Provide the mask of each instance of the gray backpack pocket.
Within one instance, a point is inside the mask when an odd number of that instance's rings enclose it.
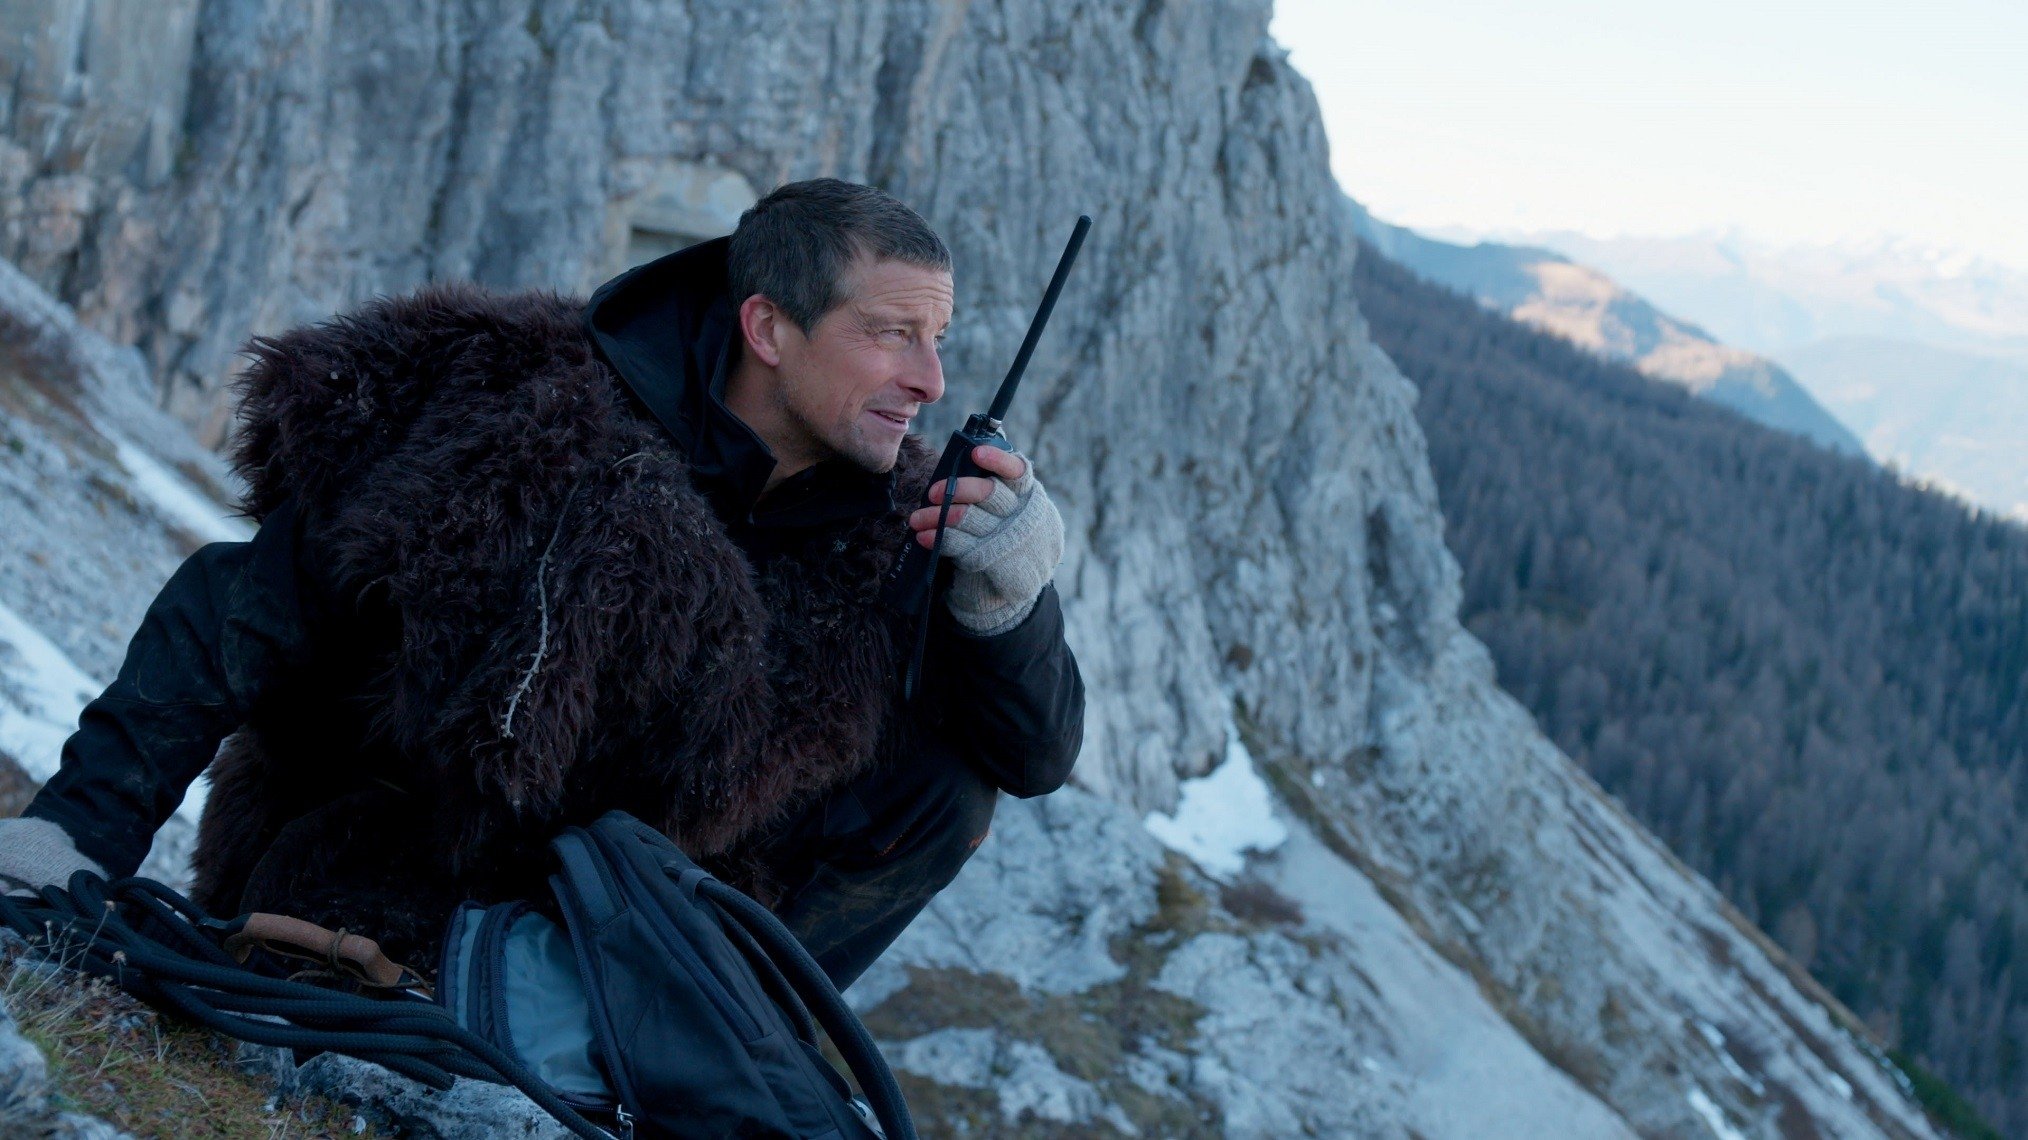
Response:
[[[455,913],[447,931],[438,977],[437,1000],[465,1027],[516,1056],[574,1107],[595,1112],[609,1112],[617,1101],[597,1057],[592,1018],[568,933],[523,901],[486,906],[467,902]]]

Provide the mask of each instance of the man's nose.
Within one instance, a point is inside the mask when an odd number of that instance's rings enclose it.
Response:
[[[944,392],[945,384],[940,357],[934,343],[924,344],[920,352],[915,354],[902,378],[903,385],[917,402],[927,404],[940,399]]]

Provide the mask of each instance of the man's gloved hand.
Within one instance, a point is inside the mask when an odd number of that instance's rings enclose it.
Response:
[[[988,636],[1010,630],[1025,619],[1062,558],[1064,538],[1062,519],[1024,456],[981,445],[973,451],[973,460],[994,477],[967,476],[959,479],[947,522],[943,551],[957,567],[945,602],[959,624],[973,634]],[[945,486],[941,481],[930,489],[931,505],[915,511],[909,521],[923,547],[933,546]]]
[[[0,819],[0,891],[12,895],[29,895],[44,886],[66,886],[74,873],[81,869],[104,875],[102,867],[78,851],[70,836],[57,824],[45,819],[16,817]]]

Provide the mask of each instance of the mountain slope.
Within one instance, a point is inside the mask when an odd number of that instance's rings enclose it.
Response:
[[[1719,343],[1702,330],[1662,312],[1597,271],[1545,249],[1483,242],[1468,247],[1431,239],[1375,219],[1356,203],[1349,203],[1360,238],[1387,257],[1431,280],[1476,297],[1482,304],[1610,358],[1634,363],[1644,375],[1673,383],[1764,424],[1808,438],[1829,449],[1855,455],[1865,453],[1860,441],[1778,365],[1758,355]]]
[[[318,6],[208,5],[180,49],[172,28],[87,20],[80,35],[137,38],[27,58],[11,125],[28,197],[82,184],[108,208],[23,225],[12,250],[95,326],[141,344],[170,403],[202,429],[228,401],[219,386],[243,337],[438,276],[581,290],[633,251],[724,219],[724,206],[782,179],[829,173],[878,182],[919,206],[952,243],[962,314],[947,349],[952,395],[932,433],[975,405],[1012,353],[1072,216],[1088,209],[1098,222],[1009,423],[1071,524],[1059,585],[1092,698],[1077,787],[1034,804],[1005,803],[993,841],[854,996],[905,1071],[932,1131],[1036,1135],[1698,1136],[1930,1137],[1937,1134],[1836,1006],[1795,981],[1719,897],[1613,806],[1494,684],[1487,654],[1457,623],[1459,588],[1408,383],[1366,335],[1349,279],[1354,247],[1311,94],[1266,35],[1266,3],[875,3],[407,0]],[[1237,875],[1162,849],[1149,830],[1244,750],[1286,840]],[[166,168],[93,149],[137,103],[94,103],[88,70],[117,48],[186,61],[187,113],[139,117],[170,124]],[[383,1104],[404,1094],[323,1059],[293,1079]]]
[[[1463,618],[1493,651],[1503,686],[1527,704],[1553,739],[1886,1036],[1943,1073],[2014,1135],[2028,1128],[2021,1062],[2028,1054],[2028,1000],[2019,948],[2028,944],[2028,810],[2019,793],[2028,776],[2028,532],[1910,486],[1865,463],[1807,447],[1484,310],[1374,255],[1360,259],[1359,296],[1377,339],[1423,389],[1418,410],[1447,509],[1448,537],[1464,566]]]
[[[1991,509],[2028,522],[2028,386],[2028,357],[2018,361],[1952,351],[1919,341],[1852,336],[1809,342],[1783,353],[1796,375],[1860,434],[1872,455]]]

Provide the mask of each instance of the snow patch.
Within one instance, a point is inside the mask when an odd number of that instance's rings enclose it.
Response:
[[[252,537],[252,527],[131,442],[118,436],[109,436],[116,448],[119,462],[132,476],[131,489],[154,505],[166,520],[206,541],[246,541]]]
[[[1287,828],[1274,817],[1272,793],[1258,772],[1234,725],[1228,724],[1226,754],[1221,764],[1206,775],[1182,782],[1175,814],[1148,813],[1143,825],[1160,843],[1187,856],[1213,876],[1230,877],[1244,869],[1246,851],[1271,851],[1288,839]]]
[[[0,603],[0,751],[15,761],[32,782],[45,783],[60,767],[62,745],[76,728],[81,709],[104,689],[104,685],[85,672],[60,648],[4,603]],[[209,788],[200,781],[189,788],[176,811],[183,825],[168,825],[156,838],[162,856],[148,873],[179,883],[185,874],[188,852]]]
[[[1703,1089],[1693,1086],[1685,1096],[1690,1106],[1703,1120],[1709,1129],[1721,1140],[1748,1140],[1744,1133],[1729,1123],[1723,1111]]]
[[[80,709],[104,687],[83,671],[57,646],[7,606],[0,603],[0,750],[15,760],[32,780],[41,783],[58,770],[62,743],[75,728]]]

